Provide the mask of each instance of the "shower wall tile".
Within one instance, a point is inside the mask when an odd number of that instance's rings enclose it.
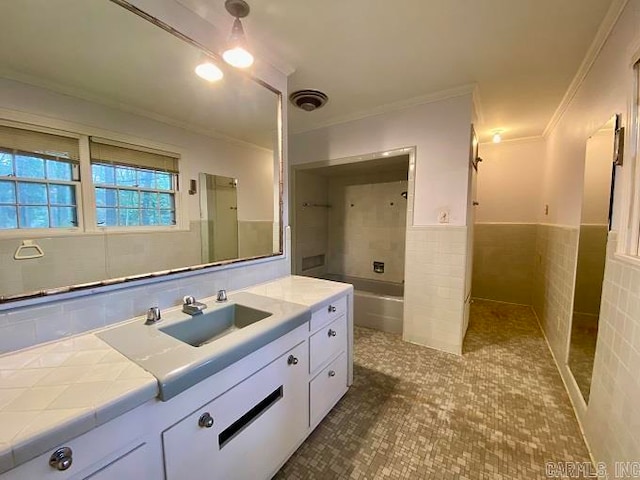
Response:
[[[403,175],[406,179],[406,173],[395,174],[383,173],[358,176],[331,178],[329,184],[329,202],[331,206],[328,217],[329,221],[328,236],[329,272],[350,276],[401,283],[404,279],[405,234],[407,211],[407,201],[400,195],[408,190],[408,180],[386,181]],[[373,261],[384,262],[385,271],[381,274],[373,271]]]
[[[533,277],[536,253],[537,224],[513,224],[475,223],[474,228],[474,249],[473,260],[472,293],[473,297],[527,305],[532,305]]]
[[[410,227],[407,231],[405,276],[404,325],[403,339],[408,341],[455,354],[461,354],[462,349],[465,301],[465,265],[467,253],[467,227],[431,226],[429,227]]]
[[[328,222],[329,208],[317,206],[303,206],[304,204],[313,205],[329,205],[328,190],[328,181],[326,177],[301,171],[297,171],[295,178],[295,203],[296,257],[294,266],[296,274],[302,274],[302,258],[320,255],[325,255],[325,265],[303,273],[323,274],[327,272],[328,254]]]

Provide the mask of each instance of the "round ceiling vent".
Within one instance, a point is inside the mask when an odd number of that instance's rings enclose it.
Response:
[[[320,91],[311,89],[304,89],[293,92],[288,96],[292,104],[301,109],[307,111],[313,111],[322,107],[328,102],[328,96],[324,93]]]

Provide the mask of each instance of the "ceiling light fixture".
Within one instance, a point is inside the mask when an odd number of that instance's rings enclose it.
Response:
[[[216,65],[207,59],[205,60],[195,68],[195,73],[200,77],[207,81],[211,82],[215,82],[220,80],[224,77],[222,70]]]
[[[246,39],[240,19],[245,17],[250,13],[250,8],[246,1],[242,0],[225,0],[225,9],[235,18],[230,36],[227,43],[227,47],[223,54],[224,61],[233,66],[239,68],[248,68],[253,64],[254,58],[250,52],[246,49]]]
[[[501,136],[501,131],[499,131],[494,133],[492,139],[493,143],[500,143],[502,139]]]

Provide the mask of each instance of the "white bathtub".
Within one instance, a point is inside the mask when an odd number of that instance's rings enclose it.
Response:
[[[354,324],[361,326],[376,329],[392,333],[402,333],[403,323],[403,305],[404,285],[400,283],[387,282],[333,274],[326,274],[321,278],[348,283],[354,285]]]

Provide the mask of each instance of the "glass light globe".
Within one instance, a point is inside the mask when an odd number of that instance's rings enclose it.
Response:
[[[224,61],[233,66],[237,68],[246,68],[252,65],[254,61],[254,57],[248,51],[238,45],[237,47],[226,50],[223,54]]]
[[[215,82],[221,80],[223,77],[223,73],[221,69],[214,64],[210,62],[205,62],[198,65],[195,69],[195,73],[202,78],[210,82]]]

